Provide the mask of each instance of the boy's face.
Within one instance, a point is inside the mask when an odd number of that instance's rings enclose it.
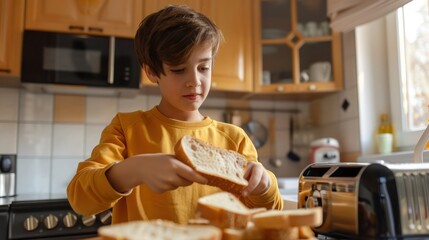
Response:
[[[209,44],[204,44],[195,47],[189,58],[185,63],[175,66],[163,64],[165,75],[161,74],[159,78],[153,75],[148,77],[153,81],[158,82],[162,97],[161,101],[158,108],[162,113],[168,117],[186,121],[198,121],[202,120],[198,110],[206,98],[209,92],[211,81],[212,65],[212,46]]]

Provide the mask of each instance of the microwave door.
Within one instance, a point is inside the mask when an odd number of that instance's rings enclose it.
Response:
[[[45,47],[43,67],[50,74],[55,74],[55,83],[71,84],[93,86],[105,86],[107,81],[109,48],[109,42],[107,38],[99,37],[92,37],[69,35],[65,34],[63,35],[59,35],[54,47]]]
[[[109,38],[90,36],[48,32],[30,31],[25,31],[24,34],[22,67],[22,82],[47,83],[68,84],[94,86],[106,86],[108,67],[109,43]]]

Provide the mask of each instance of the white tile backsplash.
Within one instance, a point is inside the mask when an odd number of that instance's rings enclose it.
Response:
[[[339,125],[339,130],[341,134],[339,134],[339,140],[341,149],[346,150],[349,152],[356,152],[360,151],[359,130],[359,123],[358,118],[354,118],[344,121],[342,121]]]
[[[143,95],[138,95],[132,98],[118,98],[118,112],[132,112],[140,110],[147,110],[147,97]]]
[[[4,153],[15,154],[17,151],[18,129],[18,124],[15,122],[0,122],[0,153]]]
[[[96,97],[88,96],[86,104],[86,123],[98,123],[98,124],[102,123],[106,124],[111,122],[111,121],[118,111],[118,103],[116,98],[102,97]]]
[[[339,93],[339,99],[338,106],[342,106],[344,100],[347,100],[349,104],[348,109],[344,110],[340,107],[338,108],[339,112],[339,120],[341,121],[345,121],[354,118],[358,118],[358,105],[357,88],[352,88],[348,89],[343,91],[344,92]]]
[[[52,124],[44,123],[19,123],[18,129],[18,156],[25,156],[46,157],[50,157],[51,153],[52,135]]]
[[[76,172],[79,162],[84,160],[80,158],[64,158],[54,157],[52,160],[52,168],[51,187],[50,192],[57,194],[66,194],[66,189],[70,181],[73,177]]]
[[[80,124],[54,124],[53,131],[53,152],[52,157],[78,157],[83,158],[84,154],[84,125]]]
[[[24,157],[18,154],[17,161],[17,195],[24,194],[38,193],[42,194],[45,193],[50,193],[51,177],[51,159],[48,157]]]
[[[77,167],[78,162],[87,158],[99,141],[102,130],[110,122],[117,112],[127,112],[139,110],[147,110],[158,104],[161,99],[160,95],[139,95],[133,98],[102,97],[86,96],[86,122],[82,124],[61,124],[53,122],[54,95],[34,93],[15,89],[0,89],[4,93],[0,98],[0,110],[7,113],[0,118],[0,153],[18,153],[18,169],[20,176],[18,180],[18,193],[48,192],[57,193],[64,193],[66,187]],[[270,147],[265,146],[261,148],[260,160],[279,177],[289,177],[298,176],[300,172],[308,163],[307,157],[308,153],[306,149],[293,149],[301,154],[301,162],[292,162],[286,158],[286,154],[289,149],[289,118],[291,114],[280,110],[296,108],[302,112],[295,116],[305,120],[308,114],[308,103],[302,102],[255,100],[237,100],[237,106],[256,108],[263,108],[270,111],[260,111],[250,114],[246,111],[240,111],[243,123],[250,118],[259,121],[269,129],[269,120],[272,116],[276,116],[276,135],[274,156],[282,160],[282,167],[276,168],[269,164]],[[352,89],[348,89],[344,93],[331,95],[321,100],[322,125],[316,131],[316,135],[337,137],[344,147],[355,149],[354,143],[344,137],[346,133],[354,137],[356,127],[353,102],[355,97]],[[223,106],[230,105],[235,101],[209,97],[204,106],[219,107],[221,109],[206,109],[202,108],[202,112],[214,119],[223,121]],[[345,96],[351,103],[350,112],[340,113],[340,103]],[[274,108],[278,111],[271,112]],[[4,103],[4,97],[8,102]]]
[[[52,94],[44,94],[34,93],[23,90],[22,89],[21,93],[19,109],[19,122],[53,122],[53,101],[54,99]]]
[[[0,89],[0,121],[18,121],[19,94],[19,90],[17,89],[5,88],[7,89]]]
[[[323,125],[333,123],[337,121],[338,121],[338,116],[341,104],[339,103],[338,98],[338,94],[333,94],[322,99],[320,105],[319,103],[320,108],[319,113],[320,111],[320,124]]]
[[[99,143],[101,135],[102,132],[105,127],[105,125],[93,124],[89,125],[86,125],[85,138],[85,159],[88,158],[91,154],[94,147]]]
[[[157,105],[158,105],[161,100],[161,96],[159,95],[149,95],[147,98],[147,109],[150,109]]]

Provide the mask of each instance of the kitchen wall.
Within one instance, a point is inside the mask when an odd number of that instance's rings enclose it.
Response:
[[[73,175],[79,162],[87,158],[91,153],[92,148],[98,143],[101,132],[117,112],[122,112],[149,109],[160,101],[158,95],[138,95],[133,98],[87,96],[34,93],[24,89],[8,88],[0,88],[0,154],[17,154],[18,158],[17,175],[17,193],[65,193],[66,186]],[[275,148],[271,148],[268,143],[259,149],[259,160],[279,177],[296,177],[307,164],[305,151],[300,162],[293,162],[286,159],[286,153],[289,149],[288,128],[290,114],[287,109],[298,108],[301,112],[299,116],[308,115],[308,103],[298,103],[279,101],[268,101],[256,100],[252,101],[238,100],[228,100],[224,98],[210,98],[205,102],[206,109],[202,109],[203,113],[217,120],[223,120],[224,106],[243,106],[255,109],[267,109],[263,111],[238,111],[243,123],[251,119],[262,122],[267,128],[271,118],[275,118]],[[271,151],[275,152],[273,156],[281,159],[282,165],[278,168],[273,167],[268,160],[271,156]]]
[[[356,49],[355,30],[343,34],[343,68],[344,90],[342,91],[311,102],[309,108],[311,118],[315,127],[314,134],[316,138],[329,136],[338,139],[340,144],[341,158],[341,162],[355,162],[361,153],[359,126],[358,86],[357,82],[356,61]]]
[[[97,144],[101,131],[117,112],[147,110],[160,101],[158,95],[138,95],[133,98],[60,95],[35,93],[23,89],[9,88],[0,88],[0,154],[18,154],[18,177],[17,190],[18,194],[29,193],[64,193],[68,182],[74,174],[77,164],[89,156],[93,147]],[[308,134],[308,138],[334,137],[340,141],[341,161],[355,161],[360,154],[359,121],[357,93],[355,37],[353,31],[343,35],[343,51],[344,91],[327,95],[326,97],[307,103],[287,101],[231,100],[219,97],[209,97],[204,106],[213,108],[202,109],[203,113],[217,120],[223,120],[224,107],[238,106],[256,109],[266,109],[266,111],[239,112],[243,122],[252,119],[262,122],[268,129],[273,117],[275,121],[274,147],[269,143],[258,149],[260,161],[279,177],[298,177],[303,168],[308,164],[308,146],[293,148],[301,157],[300,161],[294,162],[287,159],[286,154],[289,150],[289,120],[291,116],[287,109],[299,109],[301,113],[293,116],[298,123],[297,135]],[[270,163],[269,158],[277,158],[281,160],[281,167],[275,167]]]

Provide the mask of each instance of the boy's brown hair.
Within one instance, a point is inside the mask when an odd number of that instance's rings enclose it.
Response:
[[[222,33],[212,21],[204,15],[186,6],[176,5],[169,5],[161,10],[147,16],[140,24],[135,36],[135,46],[138,59],[141,66],[147,65],[156,76],[165,75],[162,63],[175,66],[186,62],[192,51],[195,47],[203,43],[207,43],[211,44],[213,58],[216,54],[220,43],[223,38]]]

